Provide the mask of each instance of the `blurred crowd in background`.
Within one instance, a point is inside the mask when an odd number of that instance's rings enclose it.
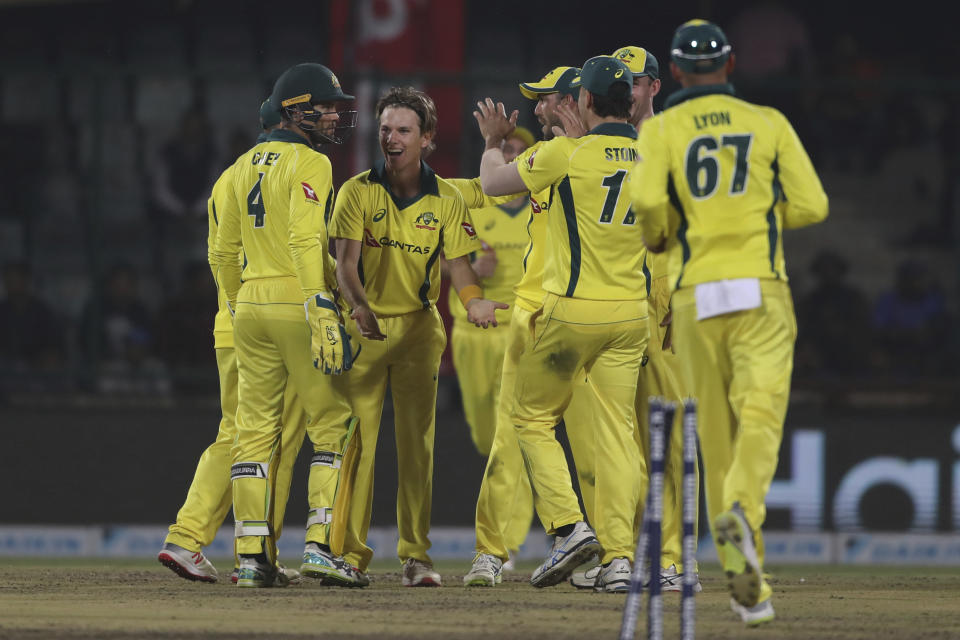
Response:
[[[265,24],[253,2],[200,2],[152,3],[147,17],[137,16],[122,3],[29,3],[0,10],[0,263],[0,396],[22,393],[216,393],[212,332],[217,296],[206,258],[206,203],[213,180],[257,138],[256,111],[277,70],[304,59],[328,63],[326,17],[343,2],[315,2],[296,23]],[[960,87],[908,46],[888,47],[885,37],[818,13],[818,2],[799,13],[791,4],[772,2],[697,3],[695,7],[726,28],[739,60],[732,80],[745,98],[779,107],[792,121],[818,169],[831,202],[831,217],[821,229],[785,235],[799,327],[795,369],[796,385],[894,379],[921,386],[931,379],[960,379],[959,331],[960,252],[956,219],[960,184]],[[665,8],[647,12],[644,30],[617,25],[615,33],[564,23],[542,42],[531,42],[526,24],[539,24],[550,3],[463,3],[464,61],[457,77],[414,73],[389,78],[347,57],[337,72],[347,91],[375,93],[396,83],[455,85],[462,93],[461,113],[440,112],[440,131],[456,121],[460,140],[441,139],[462,177],[476,175],[482,144],[470,117],[472,101],[489,94],[521,110],[521,123],[538,132],[531,104],[517,93],[516,82],[536,79],[548,69],[631,44],[646,46],[660,58],[664,86],[655,107],[676,88],[667,71],[669,35],[695,8]],[[341,178],[349,176],[359,150],[375,158],[375,138],[360,126],[354,148],[329,150]],[[356,3],[375,12],[396,4],[366,0]],[[563,60],[554,45],[564,42]],[[43,28],[51,37],[31,36]]]

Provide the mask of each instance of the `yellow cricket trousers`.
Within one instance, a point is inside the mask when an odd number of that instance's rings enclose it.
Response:
[[[508,345],[521,343],[528,333],[526,326],[522,324],[516,332],[511,323],[501,323],[497,328],[487,329],[478,328],[464,320],[455,319],[451,337],[453,358],[466,417],[475,446],[488,460],[488,472],[494,474],[488,479],[486,473],[482,482],[477,512],[477,551],[507,558],[510,551],[517,551],[528,535],[533,515],[533,495],[520,458],[518,445],[510,419],[509,409],[500,392],[504,372],[508,371],[507,398],[512,398],[517,358],[508,356]],[[496,462],[492,468],[489,464],[496,438],[507,439],[499,444]],[[500,453],[505,445],[511,446],[510,462]],[[505,435],[499,432],[501,423],[506,426]],[[529,317],[529,312],[521,310],[520,317]],[[518,306],[514,305],[513,315],[516,319]],[[520,349],[512,349],[514,356]]]
[[[670,284],[667,275],[652,280],[648,300],[650,315],[649,323],[650,339],[646,349],[647,363],[641,368],[636,397],[637,422],[639,427],[637,434],[644,462],[649,460],[649,397],[661,397],[678,405],[671,431],[668,455],[665,461],[663,503],[661,568],[676,565],[678,572],[682,571],[682,524],[683,454],[682,447],[683,411],[682,400],[693,395],[684,380],[680,359],[671,351],[664,351],[662,345],[668,328],[660,326],[670,309]],[[648,466],[644,463],[637,524],[639,534],[648,487]],[[699,510],[699,466],[695,464],[695,520],[694,529],[696,535]]]
[[[636,382],[641,359],[648,337],[646,300],[618,301],[579,300],[546,293],[542,308],[534,315],[533,339],[520,355],[513,407],[513,418],[526,468],[543,513],[555,514],[544,526],[553,534],[557,528],[583,519],[561,446],[556,440],[553,431],[569,404],[577,376],[584,369],[599,393],[599,402],[591,423],[568,425],[568,429],[592,429],[597,455],[595,470],[595,531],[604,551],[603,563],[618,557],[634,558],[634,522],[639,491],[639,453],[634,439]]]
[[[347,561],[365,570],[374,553],[366,544],[372,509],[375,453],[386,390],[389,383],[393,402],[395,421],[394,427],[398,459],[397,521],[399,534],[397,554],[401,560],[412,558],[428,562],[429,534],[432,501],[433,458],[438,370],[446,341],[444,326],[437,310],[432,307],[400,316],[379,319],[381,330],[387,337],[382,342],[361,338],[353,321],[348,324],[354,347],[361,346],[361,352],[349,374],[336,382],[351,400],[355,412],[359,416],[362,448],[354,485],[343,549]]]
[[[306,431],[313,445],[314,455],[310,470],[308,497],[311,508],[306,540],[327,543],[340,469],[332,462],[344,447],[352,417],[349,401],[333,386],[333,377],[316,370],[312,363],[310,330],[306,320],[299,283],[294,277],[247,280],[241,287],[234,324],[234,333],[238,372],[237,438],[233,451],[232,475],[238,554],[255,554],[265,550],[264,540],[275,538],[270,526],[277,503],[275,488],[277,467],[285,448],[293,445],[283,441],[281,422],[284,392],[289,380],[300,399],[307,417]]]
[[[761,307],[698,320],[694,288],[683,288],[674,292],[672,300],[675,350],[698,401],[698,431],[704,468],[707,509],[711,520],[738,502],[755,534],[758,556],[762,565],[764,546],[760,530],[765,518],[765,498],[776,469],[789,396],[796,323],[790,289],[784,281],[761,280]],[[769,597],[770,587],[763,583],[760,601]],[[721,562],[724,547],[716,545]]]
[[[501,323],[498,327],[478,328],[464,319],[456,318],[450,336],[452,355],[462,399],[465,416],[474,445],[482,455],[489,456],[495,433],[504,356],[509,340],[510,323]]]
[[[236,436],[237,385],[238,379],[235,348],[217,348],[216,357],[220,380],[221,419],[216,440],[202,453],[185,501],[178,513],[174,524],[170,526],[166,542],[175,544],[195,552],[211,543],[232,505],[232,490],[230,476],[232,449]],[[281,440],[290,446],[283,446],[276,477],[274,519],[271,524],[278,539],[281,535],[285,510],[295,461],[305,434],[305,421],[302,407],[291,385],[284,392]]]

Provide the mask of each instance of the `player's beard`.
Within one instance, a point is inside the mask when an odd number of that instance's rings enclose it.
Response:
[[[541,122],[544,139],[546,141],[550,140],[555,137],[553,130],[553,126],[561,126],[561,122],[555,113],[548,116],[545,115]],[[545,124],[543,120],[546,120]]]

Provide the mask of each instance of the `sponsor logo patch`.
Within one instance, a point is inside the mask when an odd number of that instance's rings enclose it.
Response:
[[[386,209],[384,208],[380,208],[374,215],[372,219],[374,222],[378,222],[384,218],[386,214]]]
[[[528,168],[532,169],[533,168],[534,160],[535,157],[537,152],[534,152],[529,156],[527,160]]]
[[[326,451],[319,451],[314,453],[311,459],[311,465],[318,465],[331,467],[335,466],[336,456],[334,452]]]
[[[319,202],[317,195],[315,191],[309,184],[305,182],[301,182],[302,187],[306,198],[315,202]]]
[[[370,247],[377,248],[381,248],[381,244],[377,241],[370,230],[365,228],[364,231],[364,244]]]
[[[231,480],[242,478],[256,478],[267,479],[267,466],[265,463],[253,462],[240,462],[232,465],[231,470]]]
[[[476,232],[472,224],[468,222],[464,222],[460,224],[468,236],[472,238],[476,236]]]
[[[417,229],[436,230],[436,225],[439,221],[437,217],[431,212],[425,212],[420,214],[415,221],[415,225]]]

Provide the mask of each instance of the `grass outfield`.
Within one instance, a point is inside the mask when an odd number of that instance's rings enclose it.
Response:
[[[401,587],[398,564],[379,562],[372,567],[372,586],[361,590],[328,588],[311,581],[285,589],[239,590],[227,581],[211,585],[185,581],[155,562],[138,560],[1,558],[0,563],[0,638],[292,638],[523,638],[616,638],[625,598],[621,595],[579,592],[568,585],[539,590],[526,583],[532,565],[506,575],[504,583],[492,589],[462,587],[461,579],[469,563],[438,563],[446,587],[437,589]],[[960,638],[960,572],[956,569],[829,566],[771,567],[777,621],[748,631],[729,609],[729,599],[717,566],[705,566],[702,573],[703,593],[697,597],[697,638],[855,639]],[[678,637],[678,595],[665,593],[665,638]],[[644,637],[645,614],[636,638]],[[225,569],[230,561],[214,562]]]

